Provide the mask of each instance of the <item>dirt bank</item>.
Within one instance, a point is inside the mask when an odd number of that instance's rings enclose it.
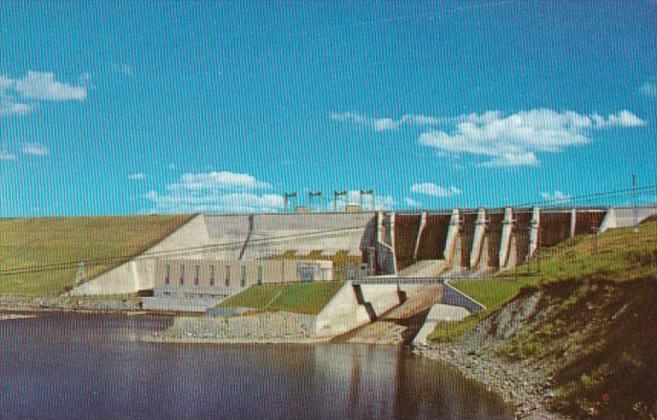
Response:
[[[557,418],[561,415],[577,418],[644,419],[657,418],[657,306],[657,281],[651,277],[635,281],[617,282],[594,279],[565,281],[523,290],[516,298],[480,322],[475,329],[456,343],[435,344],[417,351],[425,356],[443,360],[457,367],[466,375],[482,382],[501,394],[506,401],[516,403],[519,418]]]

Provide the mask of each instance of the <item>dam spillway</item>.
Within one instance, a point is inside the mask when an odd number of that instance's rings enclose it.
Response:
[[[595,233],[599,230],[606,215],[606,210],[592,211],[582,211],[578,210],[576,213],[576,219],[574,233],[575,235],[590,234]]]
[[[522,211],[514,212],[515,223],[514,228],[515,249],[517,262],[520,263],[526,260],[529,253],[530,237],[529,232],[530,224],[531,226],[532,214],[531,209],[525,209]]]
[[[471,255],[474,242],[475,226],[478,215],[475,213],[467,213],[462,216],[462,220],[460,236],[461,248],[461,256],[460,267],[471,268],[470,265]]]
[[[498,211],[500,212],[491,213],[488,218],[487,235],[487,239],[488,257],[487,266],[492,268],[499,269],[500,265],[500,251],[502,243],[502,234],[504,218],[504,211]]]
[[[571,218],[572,216],[570,211],[565,211],[563,212],[542,212],[540,217],[539,238],[541,248],[550,247],[562,242],[571,237]]]
[[[446,259],[445,252],[448,231],[451,216],[448,214],[428,214],[426,217],[426,222],[419,239],[419,243],[417,255],[417,260],[437,260]]]
[[[395,237],[394,245],[397,261],[397,269],[401,270],[415,263],[414,254],[422,217],[420,214],[396,214],[394,225]]]

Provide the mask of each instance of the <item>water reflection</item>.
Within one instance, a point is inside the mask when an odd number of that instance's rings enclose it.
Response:
[[[334,419],[339,418],[469,419],[476,418],[512,418],[511,413],[498,399],[441,364],[408,354],[395,348],[360,345],[278,346],[212,345],[170,345],[143,343],[134,339],[139,335],[165,327],[171,322],[168,318],[46,314],[32,320],[0,322],[0,418],[271,418],[275,419],[298,418]]]

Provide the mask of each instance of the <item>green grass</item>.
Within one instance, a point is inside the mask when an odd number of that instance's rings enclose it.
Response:
[[[331,282],[301,283],[254,285],[238,295],[233,296],[221,303],[219,307],[246,307],[258,310],[293,312],[307,314],[318,314],[344,283],[340,281]]]
[[[457,340],[475,325],[477,320],[483,318],[515,297],[523,288],[564,281],[594,279],[602,281],[625,282],[639,279],[654,275],[657,270],[657,222],[642,223],[635,234],[633,228],[613,229],[599,235],[583,235],[572,238],[554,247],[544,250],[539,258],[518,266],[516,270],[505,272],[484,280],[461,280],[450,282],[453,286],[487,307],[485,311],[460,322],[439,324],[429,338],[435,341],[452,341]]]
[[[41,267],[54,264],[71,263],[73,265],[62,269],[37,270],[31,273],[8,275],[0,275],[0,294],[35,296],[55,295],[60,294],[73,285],[76,276],[77,264],[81,261],[88,261],[85,265],[87,278],[92,278],[109,270],[141,253],[190,220],[192,216],[120,216],[113,217],[14,218],[10,219],[0,219],[0,273],[10,270]],[[99,259],[113,259],[96,263],[88,262]]]
[[[445,322],[439,322],[427,338],[431,341],[442,342],[454,342],[459,340],[462,336],[473,328],[474,328],[481,318],[481,314],[473,314],[475,315],[469,316],[461,321]]]
[[[520,265],[517,270],[499,274],[483,281],[462,280],[451,282],[453,286],[490,308],[496,307],[512,299],[522,287],[573,279],[594,278],[619,282],[640,279],[655,273],[657,261],[657,223],[652,222],[640,225],[637,233],[633,233],[633,228],[613,229],[597,236],[591,235],[575,237],[543,252],[539,259]],[[497,278],[498,277],[513,277],[517,273],[517,279]]]
[[[460,280],[449,283],[464,293],[481,303],[488,308],[496,307],[515,295],[519,289],[519,286],[526,284],[521,280],[493,279],[489,279],[484,281]]]

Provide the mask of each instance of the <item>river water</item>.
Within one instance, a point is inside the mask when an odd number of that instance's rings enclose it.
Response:
[[[147,343],[139,341],[140,336],[165,328],[172,322],[168,317],[41,313],[34,319],[0,321],[0,418],[72,419],[209,419],[213,418],[294,419],[390,418],[399,419],[511,419],[513,411],[497,397],[443,364],[413,355],[402,348],[351,344],[293,345],[232,345]]]

